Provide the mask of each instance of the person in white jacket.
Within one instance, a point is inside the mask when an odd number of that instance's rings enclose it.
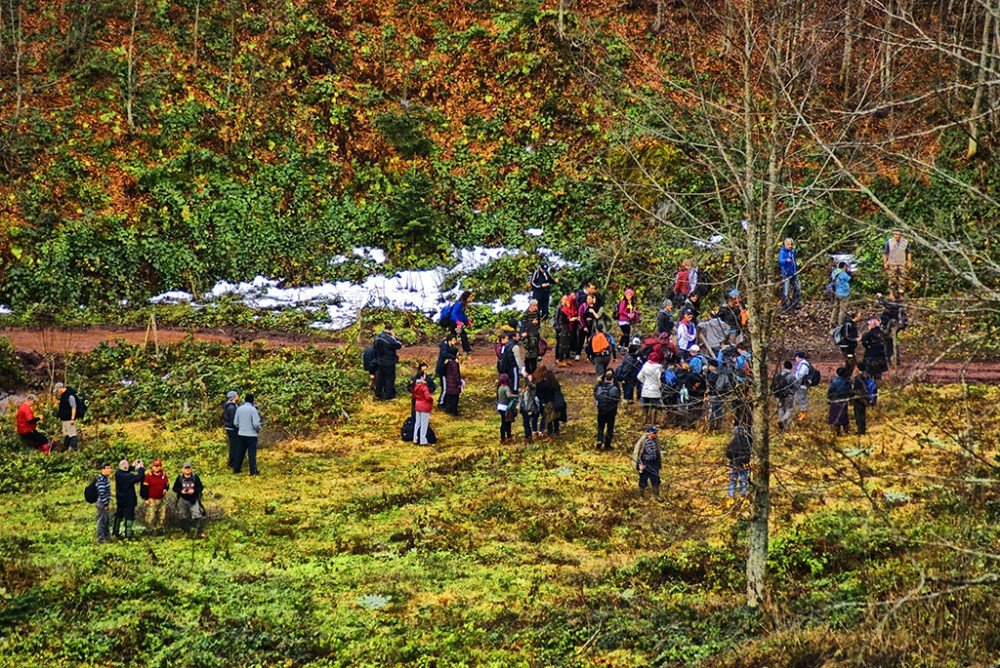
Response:
[[[260,415],[254,404],[254,398],[253,394],[248,394],[243,404],[238,407],[233,419],[234,426],[237,431],[238,448],[233,463],[233,471],[237,474],[241,472],[244,455],[248,460],[250,475],[258,475],[256,456],[258,440],[262,425]]]
[[[794,395],[795,403],[799,411],[797,419],[801,421],[808,417],[808,391],[809,389],[808,376],[811,370],[811,366],[806,356],[806,352],[798,351],[795,355],[795,365],[793,373],[793,377],[795,381],[795,390]]]
[[[640,401],[643,407],[643,418],[645,422],[651,423],[656,411],[662,406],[662,379],[663,369],[659,355],[652,353],[637,375],[637,380],[641,385]]]
[[[677,326],[676,338],[677,348],[684,355],[685,361],[690,355],[690,351],[692,346],[696,345],[698,336],[697,328],[693,321],[693,313],[689,310],[685,310],[680,321]]]

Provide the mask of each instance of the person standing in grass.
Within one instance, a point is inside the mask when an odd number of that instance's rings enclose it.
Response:
[[[458,338],[453,334],[448,334],[445,339],[439,344],[439,353],[436,364],[434,375],[438,377],[441,386],[441,390],[438,401],[439,405],[443,406],[447,392],[446,365],[448,360],[456,360],[458,356]]]
[[[555,315],[553,324],[556,332],[556,362],[558,366],[566,366],[574,351],[579,320],[578,309],[575,305],[575,296],[571,293],[562,297],[557,311]]]
[[[834,428],[834,436],[847,435],[849,431],[849,423],[848,406],[854,394],[850,379],[851,370],[847,367],[839,367],[828,388],[827,396],[829,407],[828,423]]]
[[[130,470],[129,462],[124,458],[119,464],[119,469],[115,473],[116,508],[114,522],[113,535],[117,538],[123,537],[129,539],[133,537],[134,533],[133,527],[135,519],[135,512],[138,502],[135,485],[143,482],[145,478],[142,460],[137,460],[131,465],[134,470]],[[124,527],[124,537],[121,531]]]
[[[869,367],[868,363],[863,362],[858,365],[859,374],[853,379],[853,386],[854,396],[852,400],[855,421],[858,435],[865,435],[867,430],[867,408],[871,405],[875,405],[877,398],[877,385],[876,380]]]
[[[728,497],[732,499],[737,494],[746,496],[748,489],[751,455],[751,438],[744,425],[734,425],[733,436],[727,447],[725,455],[728,463],[729,473]]]
[[[548,262],[542,261],[539,266],[533,273],[530,280],[532,291],[532,297],[539,305],[540,318],[544,320],[548,318],[550,307],[552,286],[558,283],[558,280],[554,278],[550,272],[550,268]]]
[[[797,419],[801,421],[808,418],[808,392],[810,385],[809,377],[812,369],[810,364],[804,351],[796,351],[793,375],[796,382],[794,394],[795,405],[798,411]]]
[[[259,438],[262,426],[261,417],[254,403],[255,399],[254,394],[248,394],[243,404],[239,406],[234,416],[234,425],[237,431],[239,445],[233,468],[234,473],[240,474],[245,456],[248,462],[250,475],[254,476],[258,475],[257,461],[256,457]]]
[[[239,404],[239,399],[237,391],[229,391],[223,408],[222,417],[229,450],[228,463],[228,468],[235,468],[235,460],[238,449],[238,433],[233,421]]]
[[[382,400],[393,400],[396,396],[396,366],[399,360],[397,351],[402,348],[402,342],[394,336],[393,329],[391,323],[386,323],[382,331],[375,338],[373,346],[377,364],[375,387],[375,398]]]
[[[525,443],[531,443],[536,436],[541,436],[539,429],[539,423],[540,407],[536,395],[536,389],[532,376],[528,375],[523,379],[519,393],[518,407],[522,417],[524,436]]]
[[[140,488],[140,495],[144,500],[146,508],[146,527],[149,532],[161,532],[165,522],[166,503],[165,498],[169,483],[169,479],[162,467],[162,461],[158,459],[152,462],[151,470],[146,472],[144,480]]]
[[[172,489],[177,498],[177,508],[182,524],[183,529],[186,534],[190,534],[191,524],[194,523],[196,531],[196,537],[200,539],[207,537],[203,531],[206,513],[202,504],[203,484],[198,475],[193,472],[193,468],[191,462],[185,462],[182,467],[182,473],[175,479]]]
[[[660,355],[654,351],[650,355],[638,373],[637,380],[641,386],[640,395],[640,401],[643,407],[643,419],[647,422],[654,422],[657,416],[657,412],[662,406],[662,384],[663,368]]]
[[[413,443],[424,446],[428,445],[428,436],[430,415],[434,404],[433,396],[426,382],[426,371],[420,370],[413,384],[412,395],[414,402],[414,430]]]
[[[95,484],[97,492],[96,511],[96,539],[98,543],[104,543],[110,541],[111,537],[110,533],[111,513],[111,481],[112,467],[110,463],[102,463],[99,468],[99,473],[95,480]]]
[[[647,426],[644,434],[639,437],[634,446],[632,456],[632,463],[639,475],[638,485],[640,498],[644,496],[647,485],[651,485],[653,496],[658,498],[661,483],[660,474],[662,462],[658,439],[658,427],[652,424]]]
[[[512,438],[512,419],[509,418],[512,406],[516,400],[516,396],[515,392],[511,387],[510,376],[505,373],[501,373],[497,381],[497,400],[496,409],[500,417],[500,441],[503,443]]]
[[[842,261],[838,265],[831,273],[831,279],[834,303],[831,315],[831,327],[837,327],[847,317],[851,287],[850,283],[853,277],[850,271],[847,263]]]
[[[443,408],[446,414],[454,416],[459,416],[459,397],[464,388],[465,382],[461,375],[461,368],[458,359],[458,349],[455,347],[449,349],[448,355],[445,361],[443,383],[445,384]]]
[[[597,450],[611,450],[616,417],[622,397],[621,391],[615,382],[613,370],[607,370],[600,381],[596,384],[593,392],[597,414]]]
[[[793,365],[791,361],[786,360],[783,364],[783,368],[777,373],[772,384],[772,394],[776,397],[777,405],[778,426],[781,431],[786,430],[792,423],[795,411],[795,394],[798,383],[792,373]]]
[[[632,328],[640,322],[640,313],[638,308],[635,303],[635,291],[631,288],[627,288],[624,292],[623,299],[619,302],[617,310],[617,321],[622,334],[621,340],[624,344],[630,340]]]
[[[57,412],[61,422],[64,439],[63,449],[68,450],[78,445],[78,433],[76,425],[76,420],[80,411],[78,396],[74,388],[66,386],[62,383],[58,383],[53,387],[59,402]]]

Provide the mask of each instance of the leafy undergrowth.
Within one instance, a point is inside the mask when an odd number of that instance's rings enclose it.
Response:
[[[771,552],[772,593],[761,615],[744,608],[742,575],[748,507],[725,503],[724,436],[663,431],[665,481],[663,501],[637,500],[627,454],[641,426],[633,410],[624,410],[613,453],[594,451],[589,384],[568,385],[571,422],[557,441],[499,446],[490,368],[468,368],[461,420],[433,413],[439,445],[423,449],[399,441],[399,428],[410,407],[406,399],[380,404],[365,397],[348,422],[321,428],[309,438],[286,438],[261,449],[259,478],[227,473],[221,430],[131,422],[87,427],[84,452],[45,459],[3,446],[0,516],[0,666],[465,665],[732,665],[983,665],[1000,650],[996,582],[962,587],[954,583],[986,577],[998,545],[995,442],[951,439],[965,401],[984,410],[997,402],[993,389],[964,395],[956,388],[886,392],[868,437],[831,440],[819,426],[822,406],[814,405],[811,423],[774,443],[774,535]],[[102,546],[93,543],[92,508],[81,500],[93,460],[163,456],[170,475],[191,458],[207,484],[206,503],[225,510],[204,541],[188,541],[176,534]],[[932,421],[924,412],[931,404],[940,408]]]

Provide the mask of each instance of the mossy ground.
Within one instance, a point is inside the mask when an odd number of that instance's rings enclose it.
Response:
[[[399,427],[410,410],[408,398],[381,404],[365,397],[347,422],[261,449],[259,477],[228,473],[221,430],[170,429],[151,421],[102,425],[82,454],[67,456],[78,468],[39,479],[5,495],[0,510],[0,665],[104,666],[355,665],[687,665],[709,657],[728,665],[844,664],[866,656],[883,665],[904,660],[914,665],[948,656],[961,636],[937,627],[930,610],[914,602],[937,648],[923,657],[914,633],[888,621],[881,646],[865,634],[884,611],[878,604],[912,588],[920,572],[946,564],[957,574],[968,566],[958,553],[937,554],[924,541],[936,531],[956,537],[959,520],[985,547],[996,546],[997,530],[959,485],[941,481],[965,461],[948,445],[944,426],[910,421],[929,400],[955,401],[959,390],[887,392],[866,437],[832,442],[822,424],[825,406],[816,401],[810,423],[774,443],[773,595],[762,615],[743,608],[744,503],[726,502],[725,436],[667,430],[662,433],[665,467],[663,499],[638,499],[628,455],[642,426],[633,407],[623,408],[614,452],[596,452],[589,376],[564,381],[571,421],[555,441],[499,445],[491,368],[466,367],[468,384],[458,420],[435,411],[431,419],[440,444],[422,449],[399,441]],[[226,517],[207,526],[208,539],[191,541],[176,533],[99,546],[93,541],[93,508],[82,501],[82,461],[125,454],[163,458],[172,477],[184,459],[193,459],[206,484],[206,504],[222,506]],[[965,620],[987,591],[971,589],[948,614],[981,644],[967,649],[970,664],[984,661],[997,637]],[[911,502],[893,507],[891,491],[907,493]]]

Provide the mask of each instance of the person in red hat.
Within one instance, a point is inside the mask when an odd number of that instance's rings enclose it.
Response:
[[[162,460],[153,460],[151,470],[146,473],[140,489],[140,494],[144,500],[146,508],[146,525],[149,532],[162,532],[166,509],[165,496],[169,483],[169,479],[162,466]]]

